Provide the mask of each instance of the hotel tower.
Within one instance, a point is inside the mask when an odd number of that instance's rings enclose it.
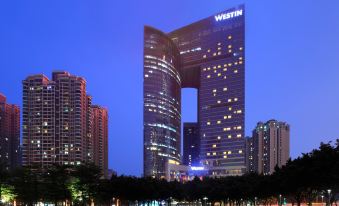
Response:
[[[144,31],[144,175],[159,178],[164,178],[166,164],[181,164],[182,159],[181,152],[181,88],[195,88],[198,92],[198,121],[196,130],[200,132],[197,136],[199,144],[199,163],[209,169],[209,175],[214,176],[242,175],[245,171],[244,146],[244,121],[245,87],[245,6],[240,5],[171,32],[166,33],[149,26],[145,26]]]

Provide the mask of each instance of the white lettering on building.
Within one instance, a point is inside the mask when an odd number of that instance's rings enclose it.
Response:
[[[219,14],[215,16],[215,20],[218,22],[219,21],[221,21],[229,19],[240,16],[244,15],[243,14],[243,10],[241,9],[242,10],[238,10],[226,13]]]

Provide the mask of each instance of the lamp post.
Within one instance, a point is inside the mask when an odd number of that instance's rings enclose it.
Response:
[[[279,201],[278,205],[281,206],[281,199],[282,195],[280,193],[279,196]]]
[[[328,205],[331,205],[331,189],[329,189],[327,190],[328,194]]]
[[[256,206],[257,198],[256,196],[254,199],[254,206]]]
[[[323,204],[324,195],[321,195],[321,200],[322,198],[321,203]]]
[[[203,198],[204,202],[204,205],[206,206],[207,204],[206,205],[208,198],[206,197]]]

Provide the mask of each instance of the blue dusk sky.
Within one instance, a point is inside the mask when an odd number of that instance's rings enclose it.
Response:
[[[22,88],[21,81],[29,75],[42,73],[50,77],[53,70],[66,70],[76,75],[85,77],[87,81],[87,90],[93,97],[93,103],[106,106],[109,110],[109,167],[121,174],[140,176],[142,172],[143,125],[142,118],[143,102],[142,98],[143,86],[143,25],[150,25],[166,32],[176,29],[240,4],[246,5],[246,135],[250,135],[252,130],[258,121],[266,121],[273,118],[288,122],[291,126],[291,156],[294,158],[319,146],[320,141],[325,142],[339,138],[339,0],[312,1],[308,0],[186,0],[112,0],[108,1],[62,0],[49,1],[43,0],[21,1],[0,1],[0,92],[6,95],[9,102],[22,105]],[[183,121],[196,121],[196,91],[186,88],[183,92]]]

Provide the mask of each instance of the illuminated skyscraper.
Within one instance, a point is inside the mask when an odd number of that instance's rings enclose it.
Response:
[[[16,105],[6,103],[6,97],[0,93],[0,163],[4,163],[8,169],[12,169],[20,165],[19,159],[20,151],[20,108]]]
[[[27,77],[23,82],[23,166],[34,166],[46,168],[54,164],[77,165],[87,161],[88,157],[87,142],[87,126],[88,98],[86,94],[86,82],[83,78],[72,75],[67,72],[53,72],[51,81],[45,75],[36,75]]]
[[[276,166],[281,167],[286,164],[290,156],[290,127],[287,123],[283,122],[279,122],[276,120],[270,120],[265,123],[259,122],[256,127],[253,131],[253,137],[247,140],[252,144],[246,148],[250,150],[245,153],[249,154],[248,165],[248,171],[266,175],[273,173]]]
[[[102,171],[105,177],[109,176],[108,175],[108,114],[107,109],[97,105],[93,105],[91,106],[92,114],[92,144],[91,142],[93,153],[93,160],[94,164],[98,166]]]
[[[164,178],[164,168],[167,163],[179,164],[181,159],[180,153],[181,93],[181,88],[196,88],[198,92],[198,118],[200,142],[200,149],[199,154],[201,163],[209,168],[211,176],[242,175],[245,171],[244,144],[245,65],[245,8],[241,5],[166,34],[153,28],[146,26],[144,34],[144,175],[160,178]]]
[[[199,124],[197,123],[184,123],[183,130],[183,164],[189,166],[195,166],[199,164],[200,160],[199,156],[200,152],[200,141]]]

